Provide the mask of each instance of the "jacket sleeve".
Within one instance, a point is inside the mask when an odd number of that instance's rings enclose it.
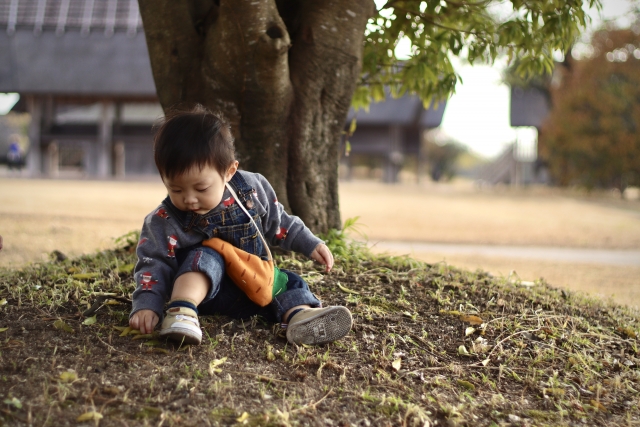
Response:
[[[282,204],[278,202],[275,192],[271,185],[263,175],[255,174],[258,181],[258,187],[256,191],[259,203],[265,208],[266,212],[261,218],[266,240],[273,246],[277,246],[283,249],[304,254],[305,256],[309,257],[318,244],[324,242],[316,236],[315,236],[299,217],[287,214]]]
[[[178,266],[170,239],[176,235],[172,225],[169,221],[163,208],[159,207],[156,211],[148,215],[145,219],[136,251],[138,258],[134,271],[134,279],[136,283],[136,288],[132,296],[133,304],[131,316],[136,312],[144,309],[153,310],[162,321],[165,301],[169,298],[173,282]]]

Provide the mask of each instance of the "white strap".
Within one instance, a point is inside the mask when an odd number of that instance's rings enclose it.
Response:
[[[224,184],[234,198],[236,202],[241,208],[248,217],[255,227],[265,247],[268,254],[269,260],[273,260],[273,258],[269,246],[255,221],[243,205],[239,199],[237,195],[228,182]]]

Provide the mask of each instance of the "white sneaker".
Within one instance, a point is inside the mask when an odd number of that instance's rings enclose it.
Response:
[[[343,337],[351,330],[352,324],[352,317],[350,312],[346,307],[340,306],[331,306],[323,308],[311,308],[305,309],[295,314],[288,324],[286,333],[287,339],[290,343],[301,344],[323,344],[335,341]]]
[[[186,344],[197,345],[201,343],[202,338],[202,334],[196,312],[190,308],[182,307],[174,307],[167,310],[165,318],[162,323],[159,335],[164,336],[173,340]]]

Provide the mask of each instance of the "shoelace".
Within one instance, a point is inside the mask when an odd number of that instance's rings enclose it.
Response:
[[[193,317],[185,315],[179,314],[175,316],[176,321],[177,320],[186,320],[191,322],[197,325],[199,325],[199,323],[197,319]]]

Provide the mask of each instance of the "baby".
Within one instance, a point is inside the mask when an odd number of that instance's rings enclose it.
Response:
[[[342,338],[350,331],[352,323],[351,313],[345,306],[322,307],[320,301],[311,293],[306,282],[297,274],[282,269],[287,278],[286,290],[273,297],[273,301],[264,307],[254,304],[225,273],[225,261],[218,252],[202,244],[203,240],[217,237],[244,251],[265,258],[267,251],[258,233],[262,233],[270,245],[301,253],[324,265],[327,272],[331,270],[334,260],[330,249],[306,227],[300,218],[286,214],[271,185],[262,175],[239,170],[230,127],[223,118],[197,106],[193,111],[170,113],[160,125],[155,135],[154,152],[155,161],[168,195],[156,209],[145,218],[137,249],[138,260],[134,275],[137,286],[133,294],[133,307],[130,317],[130,327],[150,334],[163,316],[165,301],[170,301],[159,334],[186,344],[199,344],[203,338],[197,315],[222,314],[237,318],[259,315],[273,322],[280,322],[287,327],[286,337],[290,343],[323,344]],[[237,197],[233,197],[225,184],[230,185]],[[253,224],[240,205],[255,219]]]

